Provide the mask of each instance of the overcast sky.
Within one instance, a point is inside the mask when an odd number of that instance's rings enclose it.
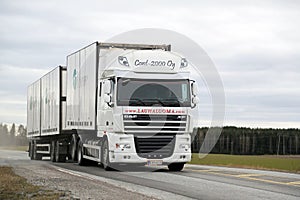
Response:
[[[27,86],[51,69],[60,64],[65,65],[65,56],[95,41],[104,41],[118,34],[135,29],[146,28],[160,28],[172,30],[183,34],[195,41],[204,49],[214,62],[223,81],[226,98],[226,115],[224,124],[251,127],[281,127],[285,128],[294,127],[300,128],[300,1],[295,0],[269,1],[264,0],[234,1],[217,0],[201,1],[160,1],[156,0],[110,1],[90,0],[81,1],[1,0],[0,5],[0,122],[26,124],[26,94]],[[201,116],[204,126],[210,119],[208,111],[205,107],[207,98],[202,99],[203,116]]]

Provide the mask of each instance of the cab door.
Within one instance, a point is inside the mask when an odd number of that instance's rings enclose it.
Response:
[[[114,85],[113,81],[108,79],[104,79],[104,80],[99,81],[98,92],[98,102],[97,109],[98,113],[97,117],[98,127],[97,125],[98,133],[98,137],[101,137],[108,132],[112,132],[113,130],[113,113],[112,106],[113,108],[114,90]]]

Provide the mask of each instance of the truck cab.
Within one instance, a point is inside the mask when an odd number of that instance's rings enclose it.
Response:
[[[108,66],[103,71],[99,79],[98,89],[97,118],[97,136],[107,140],[108,146],[107,155],[102,159],[107,161],[104,165],[116,163],[138,163],[150,165],[159,165],[164,164],[169,165],[169,168],[176,169],[182,168],[185,163],[191,161],[191,133],[193,129],[193,118],[191,110],[195,107],[197,102],[195,81],[190,80],[189,66],[186,59],[178,54],[169,51],[159,50],[129,50],[119,49],[112,52],[105,52],[102,58],[105,61],[109,60],[109,63],[99,63],[103,66]]]

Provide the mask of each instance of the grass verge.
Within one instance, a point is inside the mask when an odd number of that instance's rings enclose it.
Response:
[[[237,155],[215,154],[209,154],[203,158],[199,158],[199,154],[194,153],[192,156],[192,161],[188,164],[210,165],[221,166],[234,167],[245,168],[258,169],[262,169],[280,171],[284,171],[296,173],[300,173],[300,158],[294,157],[285,157],[265,156]]]
[[[26,146],[0,146],[0,150],[11,150],[24,151],[28,151],[28,145]]]
[[[41,189],[39,186],[35,186],[27,182],[28,181],[24,178],[15,174],[12,169],[11,167],[0,167],[0,199],[3,200],[15,200],[20,199],[49,200],[53,200],[60,199],[58,198],[64,194],[48,190]]]

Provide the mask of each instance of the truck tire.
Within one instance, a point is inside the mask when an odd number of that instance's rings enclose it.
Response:
[[[56,150],[55,149],[56,143],[53,139],[53,141],[51,141],[50,150],[50,159],[52,162],[56,162],[56,155],[55,154]]]
[[[56,160],[55,158],[56,162],[66,162],[66,156],[63,152],[62,154],[62,146],[60,146],[60,143],[58,139],[56,142],[56,147],[55,145],[56,149],[55,154]]]
[[[84,158],[83,157],[83,145],[82,141],[80,141],[78,142],[77,153],[77,163],[82,166],[87,165],[88,163],[88,161]]]
[[[102,149],[101,154],[102,158],[101,156],[102,159],[101,159],[103,167],[106,171],[108,171],[112,169],[111,166],[111,164],[109,160],[109,149],[108,142],[107,138],[105,138],[102,144]]]
[[[185,163],[172,163],[168,165],[169,171],[181,171],[183,168]]]

